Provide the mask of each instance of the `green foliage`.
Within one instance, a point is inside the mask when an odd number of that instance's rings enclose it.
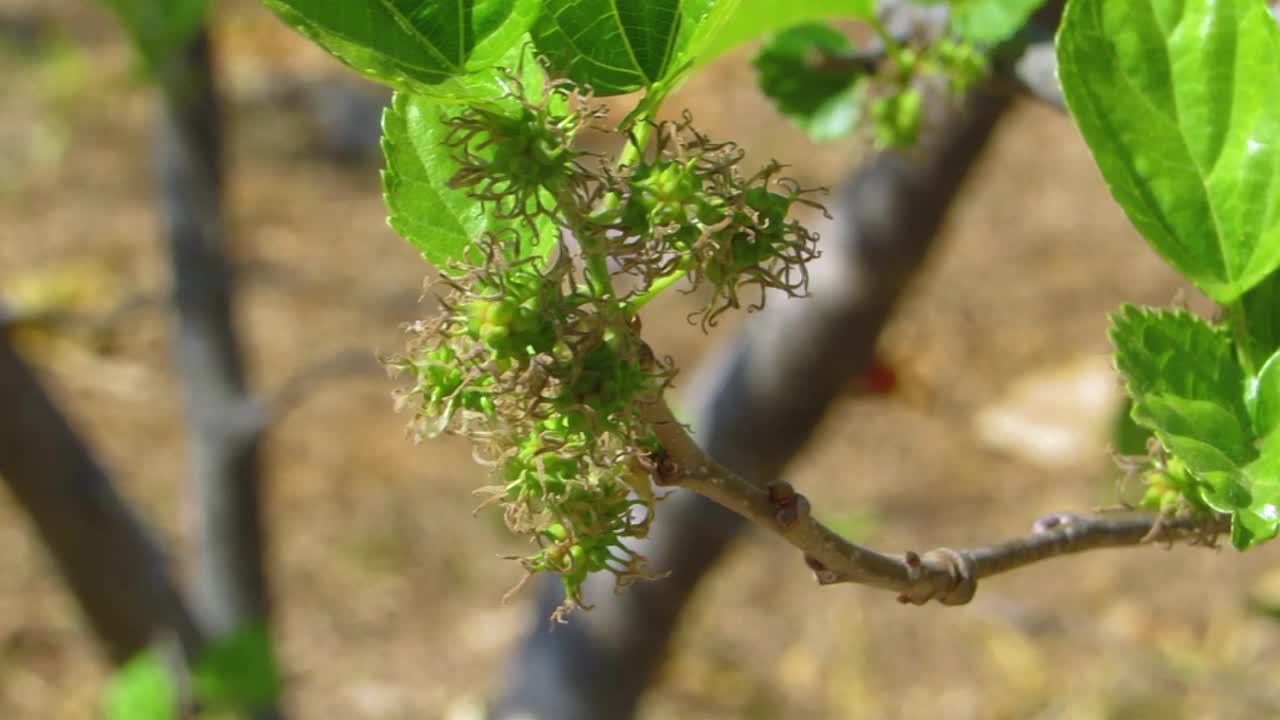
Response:
[[[1112,317],[1111,339],[1116,348],[1116,365],[1124,376],[1133,402],[1132,419],[1155,434],[1168,457],[1154,458],[1147,479],[1156,492],[1149,492],[1144,503],[1165,510],[1176,497],[1185,500],[1191,509],[1215,511],[1232,515],[1232,543],[1242,549],[1275,536],[1280,517],[1275,510],[1280,493],[1280,444],[1271,440],[1280,411],[1280,373],[1267,366],[1259,377],[1247,379],[1238,362],[1229,330],[1211,325],[1184,311],[1152,311],[1126,306]]]
[[[623,541],[645,535],[655,507],[649,478],[658,449],[639,411],[642,403],[664,391],[674,369],[655,358],[639,337],[637,312],[661,289],[682,278],[709,289],[702,322],[712,325],[719,313],[738,305],[741,288],[775,289],[794,294],[804,291],[803,263],[813,256],[816,237],[787,216],[796,203],[812,204],[805,191],[778,174],[776,162],[746,178],[737,169],[744,153],[732,143],[718,143],[693,129],[691,120],[642,124],[639,130],[611,129],[628,143],[627,161],[613,166],[572,149],[573,134],[586,124],[602,124],[604,111],[590,109],[568,80],[541,85],[536,93],[508,76],[508,95],[499,102],[455,110],[418,96],[398,96],[387,117],[389,196],[394,224],[450,274],[441,279],[443,312],[411,327],[409,350],[389,364],[412,380],[397,402],[414,413],[413,430],[423,438],[446,432],[470,437],[478,459],[492,467],[495,483],[485,494],[502,507],[509,528],[530,535],[540,549],[520,560],[529,572],[555,572],[563,578],[568,606],[581,603],[579,588],[590,572],[610,571],[622,582],[644,576],[643,561]],[[503,221],[507,226],[449,224],[440,206],[450,202],[474,210],[477,223]],[[553,241],[550,255],[527,241],[535,230],[539,238],[573,235],[580,250]],[[410,166],[432,193],[432,205],[414,207],[424,191],[399,182]],[[403,161],[401,143],[416,149]]]
[[[513,47],[521,41],[534,22],[541,5],[538,0],[346,0],[263,0],[264,4],[286,22],[358,72],[400,90],[447,98],[460,94],[456,87],[436,87],[455,77],[490,67],[502,61]]]
[[[1230,410],[1242,423],[1247,422],[1243,402],[1244,377],[1234,355],[1230,333],[1226,328],[1211,325],[1186,311],[1144,309],[1126,305],[1112,316],[1111,340],[1116,347],[1116,365],[1127,381],[1130,395],[1136,398],[1152,394],[1166,394],[1216,403]]]
[[[1009,39],[1023,26],[1034,11],[1044,4],[1045,0],[951,0],[951,13],[950,28],[958,37],[975,44],[991,46]]]
[[[1280,273],[1272,273],[1259,284],[1244,293],[1239,302],[1227,308],[1228,316],[1237,324],[1249,330],[1240,337],[1242,360],[1248,368],[1255,369],[1280,347]]]
[[[438,268],[446,271],[478,238],[488,234],[514,235],[520,241],[507,245],[514,257],[545,255],[558,239],[553,225],[545,219],[528,217],[523,211],[527,201],[547,204],[555,201],[543,185],[548,177],[512,178],[511,172],[571,174],[574,156],[570,146],[574,133],[586,118],[575,118],[564,108],[570,99],[556,90],[543,94],[544,76],[536,63],[526,57],[521,77],[492,75],[489,85],[473,82],[473,90],[494,95],[488,101],[467,106],[443,102],[431,96],[397,93],[383,117],[382,149],[386,162],[382,178],[390,225]],[[467,183],[489,172],[485,195],[505,189],[524,191],[519,201],[521,213],[511,206],[496,214],[476,200],[462,183]],[[467,128],[468,113],[480,116],[476,122],[495,131],[478,138]],[[508,168],[505,176],[493,177],[495,159]],[[515,93],[499,100],[504,88],[516,88]],[[456,141],[464,136],[467,141],[461,149]]]
[[[544,0],[544,9],[534,29],[538,50],[549,59],[551,70],[603,95],[621,94],[652,85],[667,77],[677,54],[685,45],[694,26],[681,14],[681,0]]]
[[[1112,192],[1139,231],[1168,262],[1219,303],[1232,303],[1280,265],[1280,140],[1280,32],[1262,0],[1108,2],[1104,0],[1073,0],[1068,6],[1058,38],[1059,72],[1066,100]]]
[[[760,90],[773,101],[779,111],[790,118],[816,140],[826,140],[843,136],[852,130],[858,122],[864,80],[867,74],[866,67],[850,62],[835,68],[820,65],[822,58],[850,57],[851,45],[844,34],[820,24],[806,24],[790,28],[771,37],[752,60]],[[815,56],[820,62],[815,66]]]
[[[1280,503],[1280,434],[1273,430],[1265,436],[1258,447],[1258,457],[1244,469],[1251,482],[1254,500],[1250,507],[1249,520],[1251,530],[1257,533],[1255,542],[1267,539],[1274,535]]]
[[[692,42],[690,61],[697,65],[705,64],[747,41],[796,26],[830,19],[843,18],[867,21],[875,18],[875,0],[788,0],[782,3],[775,0],[720,0],[712,3],[712,11],[703,24],[706,30]]]
[[[1110,445],[1112,450],[1116,455],[1126,458],[1144,456],[1148,451],[1148,443],[1152,437],[1151,431],[1137,424],[1132,417],[1133,404],[1131,399],[1126,396],[1114,416],[1110,429]]]
[[[167,668],[155,653],[145,652],[135,656],[117,670],[111,678],[105,692],[104,715],[108,720],[172,720],[177,717],[177,690]]]
[[[871,102],[870,112],[873,122],[872,138],[876,146],[882,148],[908,148],[914,146],[918,140],[921,123],[923,99],[919,91],[911,88],[906,88],[875,99]]]
[[[265,626],[254,622],[237,629],[217,639],[204,650],[192,669],[192,689],[194,697],[202,707],[215,712],[242,711],[269,706],[279,696],[281,680],[274,657],[270,635]]]
[[[1280,428],[1280,351],[1267,360],[1255,378],[1251,378],[1247,385],[1245,398],[1255,432],[1261,436],[1268,436]]]
[[[280,677],[274,660],[271,639],[264,625],[253,623],[232,631],[216,639],[205,648],[191,669],[191,700],[210,717],[239,714],[270,705],[279,696]],[[154,651],[145,651],[132,658],[112,676],[106,692],[104,713],[107,720],[176,720],[179,714],[177,685],[169,669]]]
[[[1162,451],[1149,460],[1145,504],[1168,512],[1225,513],[1232,517],[1231,542],[1240,550],[1275,537],[1280,519],[1280,361],[1274,361],[1279,341],[1280,193],[1280,32],[1261,0],[1144,0],[1130,3],[1072,0],[1058,35],[1059,72],[1067,102],[1112,192],[1140,232],[1161,255],[1224,308],[1225,324],[1213,325],[1180,311],[1146,311],[1127,306],[1111,318],[1117,366],[1127,380],[1134,422],[1154,432]]]
[[[692,318],[710,326],[751,286],[763,306],[766,289],[802,295],[817,237],[789,217],[797,204],[816,204],[772,162],[752,175],[741,172],[742,150],[698,132],[687,114],[679,121],[654,122],[659,103],[685,73],[751,38],[777,32],[754,59],[762,88],[786,114],[816,137],[835,137],[862,123],[879,147],[911,147],[921,131],[923,100],[915,80],[924,73],[941,73],[958,94],[978,83],[989,69],[983,48],[1008,43],[1043,0],[955,0],[946,36],[930,42],[892,37],[875,19],[872,0],[496,0],[461,2],[263,0],[288,22],[360,71],[399,90],[384,118],[384,187],[391,225],[443,272],[440,315],[411,325],[409,350],[389,363],[411,380],[398,397],[419,437],[446,432],[468,436],[495,479],[488,493],[512,529],[528,534],[538,549],[520,559],[527,571],[559,573],[572,606],[588,573],[609,570],[623,582],[644,575],[643,562],[625,541],[644,536],[656,508],[649,478],[663,456],[639,409],[665,390],[675,368],[656,359],[640,337],[639,312],[658,294],[683,279],[705,290],[706,306]],[[1280,280],[1280,37],[1261,0],[1072,0],[1058,38],[1060,73],[1068,103],[1117,201],[1156,250],[1224,307],[1225,324],[1211,324],[1184,312],[1124,308],[1113,317],[1112,342],[1132,401],[1130,436],[1160,441],[1146,467],[1147,505],[1171,513],[1232,515],[1232,543],[1245,548],[1276,535],[1280,494]],[[814,23],[834,16],[867,20],[880,39],[884,57],[859,57],[843,34]],[[624,148],[613,163],[578,149],[574,139],[586,128],[617,135]],[[588,98],[636,91],[646,95],[624,119],[613,124]]]
[[[118,16],[142,58],[148,71],[153,74],[159,72],[164,66],[169,56],[195,33],[203,21],[206,10],[205,0],[103,0]]]
[[[440,116],[448,110],[427,96],[397,93],[383,117],[382,148],[386,162],[382,175],[384,197],[390,212],[388,222],[394,230],[418,249],[426,259],[439,267],[446,267],[452,261],[461,257],[478,233],[473,231],[485,229],[491,220],[471,203],[449,202],[462,193],[451,193],[444,183],[455,168],[441,139],[448,131]]]
[[[945,77],[952,92],[960,96],[988,75],[989,66],[985,54],[969,41],[946,37],[925,45],[903,46],[880,25],[873,24],[883,47],[883,59],[872,53],[855,51],[843,34],[821,24],[798,25],[771,36],[753,59],[760,88],[779,110],[817,140],[837,139],[858,127],[867,127],[875,147],[906,149],[916,146],[921,126],[924,100],[914,81],[920,76],[933,73]]]
[[[924,66],[946,77],[953,94],[960,95],[977,85],[987,77],[990,67],[987,57],[971,40],[953,40],[944,38],[928,48],[923,60]]]

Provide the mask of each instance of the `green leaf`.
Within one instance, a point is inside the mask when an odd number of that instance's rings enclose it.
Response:
[[[1204,448],[1187,446],[1190,453],[1176,452],[1196,473],[1215,472],[1229,472],[1253,459],[1256,455],[1246,430],[1229,411],[1210,401],[1194,400],[1167,394],[1149,394],[1136,399],[1132,413],[1133,419],[1141,425],[1153,429],[1163,442],[1168,438],[1188,438],[1204,445]],[[1179,440],[1172,444],[1164,443],[1168,449],[1175,450]],[[1212,449],[1212,454],[1205,455],[1205,448]]]
[[[1277,352],[1266,361],[1256,377],[1250,378],[1247,384],[1245,399],[1252,420],[1255,433],[1260,437],[1268,437],[1280,428],[1280,352]]]
[[[1267,489],[1269,499],[1258,507],[1256,503],[1232,513],[1231,544],[1238,550],[1243,550],[1274,538],[1277,534],[1276,507],[1277,488],[1270,485]]]
[[[875,18],[875,0],[739,0],[735,2],[713,2],[710,11],[694,33],[682,61],[691,61],[696,65],[706,64],[741,44],[764,35],[802,24],[840,18],[871,20]]]
[[[683,23],[680,0],[544,0],[545,7],[533,32],[538,51],[547,57],[552,71],[592,88],[597,95],[605,96],[630,92],[655,83],[664,78],[676,53]]]
[[[1247,327],[1247,333],[1238,340],[1247,348],[1247,357],[1258,363],[1280,349],[1280,273],[1272,273],[1259,284],[1247,291],[1240,299],[1239,303],[1229,308],[1227,312],[1237,316],[1238,326]]]
[[[1259,457],[1244,469],[1251,483],[1251,503],[1238,517],[1233,517],[1232,544],[1240,550],[1275,537],[1280,526],[1280,433],[1274,432],[1267,436],[1260,448]]]
[[[1146,454],[1148,449],[1148,442],[1152,436],[1151,430],[1136,423],[1131,414],[1133,406],[1131,398],[1125,397],[1111,424],[1110,435],[1110,443],[1114,452],[1119,455],[1126,456],[1142,456]]]
[[[521,42],[537,17],[540,0],[261,0],[264,4],[294,29],[316,42],[344,63],[368,77],[400,90],[429,95],[457,95],[457,89],[433,87],[458,76],[493,66],[507,56],[512,47]]]
[[[689,40],[682,49],[677,64],[681,66],[688,65],[702,65],[714,58],[709,54],[709,46],[717,39],[723,36],[727,24],[737,13],[739,7],[745,0],[683,0],[681,4],[686,30],[689,34]]]
[[[1230,303],[1280,266],[1280,59],[1280,32],[1262,0],[1071,0],[1057,38],[1058,69],[1066,101],[1112,193],[1139,231],[1170,264],[1221,304]]]
[[[426,259],[443,272],[486,232],[497,232],[505,228],[514,228],[526,239],[521,244],[524,256],[545,255],[554,245],[556,237],[550,222],[542,217],[537,238],[528,238],[528,231],[516,223],[494,219],[481,202],[467,195],[465,191],[448,188],[446,184],[458,168],[445,141],[449,129],[442,120],[457,107],[425,96],[397,92],[383,117],[382,147],[386,163],[382,176],[385,200],[390,212],[388,222],[394,230],[418,249]]]
[[[382,148],[386,163],[382,176],[384,196],[389,212],[388,222],[395,231],[416,247],[429,262],[442,271],[453,261],[461,259],[466,248],[487,229],[489,222],[481,203],[445,186],[456,168],[443,141],[448,129],[441,120],[448,108],[428,97],[397,92],[383,116]]]
[[[953,0],[951,4],[950,28],[959,36],[973,43],[983,45],[995,45],[1008,39],[1024,26],[1032,13],[1044,4],[1045,0]]]
[[[261,623],[252,623],[219,638],[205,648],[192,669],[193,695],[203,706],[216,710],[249,710],[268,706],[278,697],[281,684],[279,672],[275,662],[269,633]]]
[[[122,666],[111,676],[105,692],[104,713],[107,720],[177,720],[177,692],[170,674],[159,658],[152,651],[137,654]]]
[[[198,30],[204,20],[206,8],[205,0],[103,0],[118,16],[135,46],[140,53],[149,72],[158,72],[167,62],[169,56]]]
[[[1212,326],[1185,311],[1152,311],[1126,306],[1112,316],[1111,339],[1116,348],[1116,364],[1126,379],[1133,405],[1132,418],[1138,424],[1152,430],[1169,455],[1169,478],[1177,478],[1184,467],[1195,483],[1179,488],[1190,501],[1232,515],[1232,543],[1240,549],[1275,535],[1273,489],[1280,485],[1271,469],[1280,465],[1276,460],[1260,458],[1253,441],[1255,422],[1251,419],[1260,403],[1264,408],[1269,400],[1257,401],[1269,390],[1255,388],[1247,403],[1243,374],[1236,360],[1228,330]]]
[[[757,72],[757,83],[763,93],[774,102],[776,108],[817,140],[832,139],[847,134],[855,127],[859,114],[858,109],[862,95],[860,83],[865,71],[853,65],[833,70],[814,67],[812,59],[816,54],[838,56],[849,51],[850,45],[845,35],[824,25],[806,24],[785,30],[771,37],[751,61]]]
[[[1220,450],[1196,438],[1158,430],[1156,434],[1162,445],[1170,455],[1168,479],[1173,480],[1196,507],[1206,506],[1215,511],[1233,515],[1233,541],[1238,532],[1244,538],[1247,527],[1256,526],[1252,511],[1254,497],[1248,487],[1253,484],[1247,474]],[[1187,478],[1178,479],[1185,470],[1194,484],[1187,488]],[[1139,410],[1135,405],[1135,419],[1144,422],[1138,415]]]
[[[1109,336],[1116,350],[1116,366],[1125,377],[1131,396],[1138,401],[1148,394],[1161,393],[1193,400],[1209,401],[1229,411],[1241,427],[1249,427],[1250,421],[1244,403],[1244,375],[1236,359],[1230,335],[1225,328],[1211,326],[1201,319],[1182,310],[1152,310],[1126,305],[1110,316],[1112,323]]]

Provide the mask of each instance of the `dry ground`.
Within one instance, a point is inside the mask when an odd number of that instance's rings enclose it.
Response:
[[[871,589],[816,589],[795,553],[771,537],[745,540],[708,580],[680,632],[669,664],[643,718],[1258,718],[1280,716],[1273,663],[1280,659],[1280,628],[1248,609],[1248,593],[1273,560],[1271,547],[1250,553],[1152,548],[1064,559],[989,582],[965,609],[902,607]],[[945,240],[884,342],[926,402],[842,400],[790,475],[830,517],[872,518],[868,540],[888,550],[990,541],[1021,530],[1041,512],[1088,508],[1113,495],[1101,447],[1070,467],[1046,469],[986,449],[973,433],[973,415],[1015,377],[1075,355],[1106,353],[1104,313],[1123,301],[1168,303],[1180,284],[1141,244],[1105,192],[1086,151],[1067,120],[1030,104],[1012,113],[947,223]],[[300,718],[463,718],[485,696],[529,619],[524,602],[499,602],[520,572],[496,556],[519,548],[492,516],[470,516],[481,477],[463,444],[446,440],[414,448],[389,406],[390,383],[375,368],[320,387],[271,429],[266,455],[273,582],[290,704]],[[227,3],[217,17],[231,133],[231,215],[237,261],[245,268],[240,310],[256,388],[268,391],[308,364],[341,351],[392,352],[400,346],[399,324],[413,317],[426,266],[385,227],[375,163],[341,165],[324,157],[303,114],[269,98],[280,77],[318,83],[345,73],[250,3]],[[80,2],[5,0],[11,12],[45,18],[62,28],[64,43],[0,51],[0,289],[83,260],[107,271],[102,306],[136,294],[162,297],[167,283],[149,179],[150,96],[130,71],[129,56],[109,16]],[[183,510],[184,443],[165,313],[151,306],[126,315],[103,355],[70,341],[30,345],[50,386],[180,562],[188,525]],[[92,718],[105,672],[52,566],[15,508],[0,495],[0,717],[12,720]],[[819,148],[798,139],[759,101],[739,60],[716,66],[681,95],[711,131],[793,164],[810,181],[834,182],[859,151],[852,145]],[[659,346],[690,368],[713,342],[687,326],[678,298],[646,321]]]

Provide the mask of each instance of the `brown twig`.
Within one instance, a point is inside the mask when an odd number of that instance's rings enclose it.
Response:
[[[933,599],[947,605],[963,605],[973,598],[978,580],[1058,556],[1102,548],[1139,546],[1154,540],[1188,540],[1206,545],[1229,528],[1229,516],[1216,516],[1207,522],[1136,514],[1105,514],[1089,516],[1061,512],[1039,519],[1028,534],[992,545],[968,549],[940,548],[921,554],[909,550],[901,556],[888,555],[849,541],[812,517],[808,500],[783,481],[757,486],[717,463],[701,451],[661,398],[652,398],[642,409],[667,455],[656,466],[655,479],[660,485],[686,488],[711,499],[785,539],[801,551],[819,584],[855,583],[896,591],[900,602],[921,605]]]

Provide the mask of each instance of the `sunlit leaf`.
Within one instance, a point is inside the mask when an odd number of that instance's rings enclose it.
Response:
[[[1253,420],[1255,432],[1261,437],[1267,437],[1280,428],[1280,352],[1277,352],[1265,362],[1256,377],[1251,378],[1247,384],[1246,401],[1251,416]]]
[[[730,50],[753,39],[797,25],[839,18],[869,20],[875,17],[875,0],[739,0],[731,4],[722,0],[714,4],[702,28],[694,34],[688,49],[688,59],[699,65],[709,62]]]
[[[1166,260],[1219,303],[1232,302],[1280,266],[1280,32],[1262,0],[1071,0],[1057,38],[1058,70],[1068,105],[1112,193],[1139,231]]]
[[[1248,328],[1248,334],[1237,339],[1246,345],[1249,356],[1259,365],[1280,348],[1280,273],[1272,273],[1268,277],[1245,293],[1240,299],[1237,305],[1229,308],[1229,312],[1235,317],[1241,325]]]
[[[1241,549],[1274,538],[1280,526],[1280,432],[1273,432],[1264,440],[1259,449],[1259,457],[1244,469],[1251,482],[1251,502],[1239,522],[1233,522],[1232,544]]]
[[[1024,26],[1032,13],[1044,4],[1045,0],[952,0],[950,26],[955,33],[968,41],[983,45],[994,45],[1011,37]]]
[[[280,674],[275,662],[270,636],[264,626],[254,622],[217,639],[206,647],[192,669],[193,694],[203,706],[212,709],[244,710],[269,706],[279,695],[281,683]]]
[[[589,86],[599,95],[611,95],[628,92],[656,83],[664,77],[676,52],[684,19],[679,0],[545,0],[543,13],[534,29],[538,51],[548,58],[552,71]]]
[[[431,97],[398,92],[383,117],[382,148],[386,163],[382,176],[384,196],[390,212],[388,221],[393,229],[418,249],[428,261],[441,270],[463,257],[463,253],[486,233],[512,227],[526,237],[529,231],[516,223],[495,219],[481,202],[469,196],[464,190],[448,188],[447,183],[459,167],[452,155],[455,151],[445,143],[449,128],[443,121],[449,114],[458,112],[460,107]],[[545,254],[555,242],[556,234],[549,220],[542,218],[537,239],[527,237],[522,247],[526,255]],[[495,109],[515,111],[514,104],[495,98],[502,90],[495,77],[487,90],[477,83],[472,91],[490,96]],[[542,74],[536,64],[530,61],[524,65],[526,88],[531,92],[542,92]]]
[[[777,109],[818,140],[832,139],[847,134],[856,126],[862,97],[859,83],[868,71],[854,63],[843,63],[834,68],[815,65],[815,59],[847,56],[851,46],[844,34],[820,24],[806,24],[785,30],[771,37],[751,61],[757,72],[757,83],[764,94],[771,99]]]
[[[457,93],[457,89],[435,87],[446,81],[496,64],[524,37],[538,15],[540,0],[261,0],[281,19],[354,69],[372,79],[402,90],[430,95]]]
[[[1136,401],[1132,413],[1138,423],[1156,431],[1162,440],[1166,437],[1190,438],[1213,450],[1213,454],[1200,456],[1202,449],[1193,447],[1194,455],[1179,454],[1195,472],[1228,471],[1248,463],[1256,456],[1248,432],[1228,410],[1210,401],[1193,400],[1173,395],[1157,393],[1143,396]]]
[[[1215,403],[1232,414],[1243,428],[1250,424],[1244,404],[1244,375],[1236,359],[1230,334],[1225,328],[1211,326],[1200,318],[1180,310],[1152,310],[1126,305],[1111,316],[1112,326],[1109,334],[1116,351],[1115,358],[1117,367],[1125,377],[1131,396],[1138,400],[1147,395],[1158,393]]]
[[[107,720],[177,720],[177,692],[168,670],[153,652],[144,652],[135,656],[118,669],[111,677],[105,692],[104,714]]]

